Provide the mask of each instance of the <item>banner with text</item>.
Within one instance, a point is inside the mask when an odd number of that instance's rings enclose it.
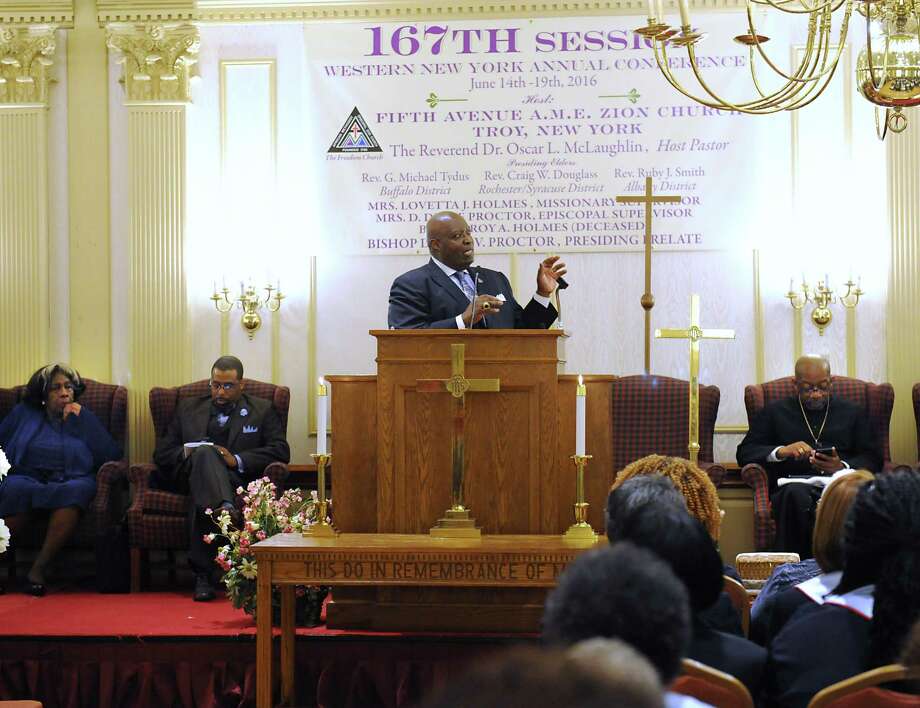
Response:
[[[644,244],[645,206],[616,202],[616,196],[644,194],[646,176],[652,177],[654,194],[680,196],[680,202],[653,205],[653,245],[667,249],[723,249],[751,230],[767,199],[781,205],[786,195],[776,193],[777,185],[788,184],[789,116],[754,117],[705,107],[676,92],[660,74],[650,43],[632,31],[646,20],[635,17],[608,17],[372,24],[307,25],[306,33],[315,161],[311,166],[319,189],[324,233],[337,235],[342,249],[352,253],[425,253],[424,222],[440,209],[461,212],[470,224],[481,252],[638,250]],[[710,37],[696,51],[707,82],[740,101],[750,83],[747,49],[731,42],[736,16],[706,15]],[[685,50],[670,48],[669,61],[688,88],[704,93],[694,82]]]

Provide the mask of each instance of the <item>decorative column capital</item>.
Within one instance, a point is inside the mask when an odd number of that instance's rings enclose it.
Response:
[[[157,24],[135,25],[120,25],[112,24],[107,27],[107,47],[120,53],[119,62],[123,64],[124,72],[121,80],[125,88],[127,102],[158,103],[187,103],[191,101],[190,82],[197,61],[200,39],[198,28],[191,24],[173,25]]]
[[[0,26],[0,106],[33,105],[48,106],[48,86],[50,79],[50,69],[56,47],[55,36],[55,27],[47,25],[20,27],[8,27]]]

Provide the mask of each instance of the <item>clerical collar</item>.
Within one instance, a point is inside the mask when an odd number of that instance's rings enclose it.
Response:
[[[455,273],[462,272],[448,266],[440,261],[432,255],[430,260],[440,268],[445,274],[448,278],[452,278]],[[475,267],[472,263],[471,265],[464,269],[461,269],[462,271],[469,272],[469,268]]]

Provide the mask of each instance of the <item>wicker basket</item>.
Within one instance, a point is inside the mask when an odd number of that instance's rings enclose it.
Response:
[[[796,553],[741,553],[736,556],[735,563],[737,570],[747,586],[752,587],[760,587],[769,577],[775,567],[782,564],[800,562],[800,556]]]

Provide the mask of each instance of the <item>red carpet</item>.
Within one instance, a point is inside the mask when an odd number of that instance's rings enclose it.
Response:
[[[146,593],[111,595],[81,592],[52,593],[41,599],[15,592],[0,597],[0,637],[195,637],[204,638],[231,637],[256,634],[254,620],[241,611],[235,610],[227,599],[222,597],[210,603],[195,603],[188,593]]]
[[[40,599],[17,593],[0,595],[0,700],[32,698],[43,701],[45,708],[152,708],[160,706],[239,707],[254,705],[255,685],[255,620],[235,609],[223,597],[211,603],[194,603],[187,591],[109,595],[81,592],[57,592]],[[297,705],[331,708],[399,708],[411,704],[489,653],[513,643],[537,641],[531,636],[411,634],[329,630],[323,627],[297,629]]]

